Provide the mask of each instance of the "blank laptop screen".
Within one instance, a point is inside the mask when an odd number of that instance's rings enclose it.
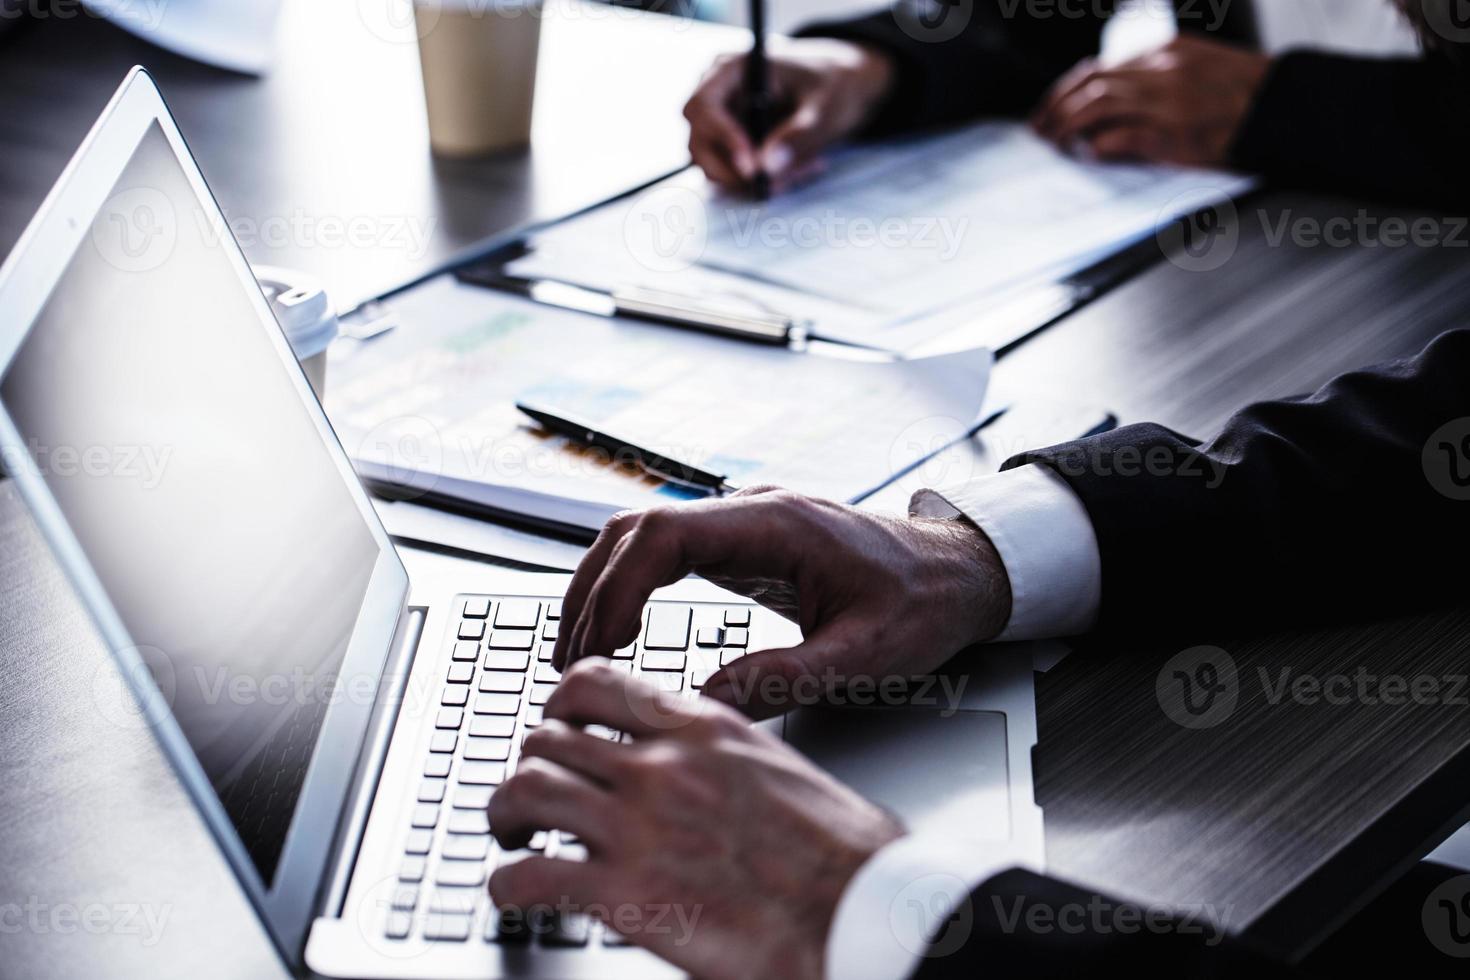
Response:
[[[140,144],[88,236],[84,238],[0,385],[2,397],[39,468],[269,887],[327,707],[353,691],[339,672],[379,551],[270,337],[226,253],[233,245],[195,196],[166,138],[155,124]]]

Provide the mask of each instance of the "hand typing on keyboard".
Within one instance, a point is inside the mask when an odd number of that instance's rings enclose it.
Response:
[[[708,681],[703,692],[759,718],[787,710],[794,681],[807,674],[838,687],[859,677],[867,681],[928,673],[965,647],[997,635],[1010,615],[1010,588],[1001,561],[986,535],[966,521],[890,518],[772,488],[752,488],[728,498],[675,505],[614,516],[587,553],[568,588],[553,661],[559,669],[587,656],[609,656],[639,636],[644,605],[653,591],[693,572],[757,601],[800,624],[805,640],[794,648],[753,653],[725,666]]]
[[[525,738],[519,767],[489,800],[491,832],[506,850],[525,847],[536,834],[554,829],[575,834],[587,850],[582,860],[532,856],[498,868],[489,881],[496,905],[522,910],[542,907],[608,910],[609,927],[698,977],[820,978],[828,929],[845,886],[868,857],[904,832],[891,816],[814,766],[799,753],[720,703],[674,696],[596,661],[572,667],[545,707],[545,723]],[[585,724],[627,732],[629,741],[610,741],[580,729]]]

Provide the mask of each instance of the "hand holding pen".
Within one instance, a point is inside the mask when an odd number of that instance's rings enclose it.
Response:
[[[748,66],[753,62],[749,54],[727,56],[714,64],[683,111],[691,126],[690,151],[694,161],[712,181],[731,191],[755,191],[760,174],[765,173],[771,191],[778,193],[815,170],[826,147],[858,132],[880,107],[892,84],[892,65],[888,57],[871,48],[834,39],[776,39],[762,49],[756,60],[764,62],[765,93],[755,121],[762,132],[758,139],[752,137],[749,92],[755,81]]]

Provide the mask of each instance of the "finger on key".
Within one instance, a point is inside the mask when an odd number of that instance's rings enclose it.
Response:
[[[553,653],[553,664],[560,670],[565,670],[574,630],[580,617],[583,602],[615,546],[632,529],[635,513],[630,511],[617,514],[610,518],[579,564],[563,598],[561,626]]]
[[[572,666],[545,707],[545,716],[576,725],[596,724],[628,733],[636,739],[657,737],[678,731],[716,707],[712,700],[701,698],[692,699],[666,693],[639,679],[628,676],[602,663],[593,661]]]
[[[547,760],[532,758],[519,765],[516,772],[492,795],[487,811],[491,832],[502,847],[512,850],[524,847],[537,831],[555,829],[566,830],[580,837],[595,849],[604,846],[609,829],[620,822],[608,818],[621,806],[611,795],[585,778]]]
[[[547,718],[542,725],[526,736],[522,748],[521,759],[543,758],[602,785],[613,786],[623,782],[629,761],[629,746],[601,738],[571,726],[555,718]]]

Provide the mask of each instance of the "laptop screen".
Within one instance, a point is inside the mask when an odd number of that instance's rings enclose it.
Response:
[[[152,125],[0,382],[0,393],[35,462],[160,688],[268,888],[271,884],[324,717],[333,700],[353,693],[339,673],[378,555],[377,545],[304,404],[228,256],[233,244],[195,196],[162,130]]]

